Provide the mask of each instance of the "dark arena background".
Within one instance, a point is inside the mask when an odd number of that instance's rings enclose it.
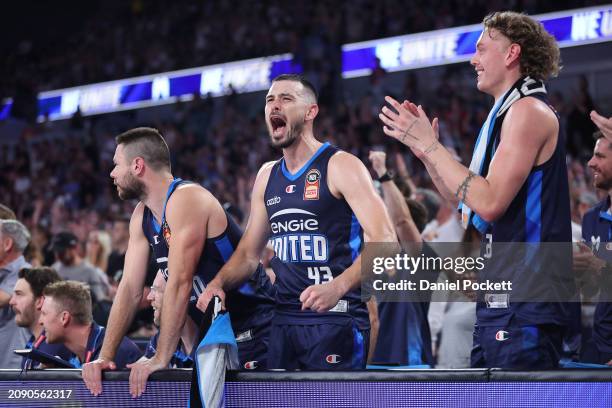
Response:
[[[128,223],[137,201],[119,199],[112,177],[116,135],[140,126],[157,128],[168,144],[173,176],[199,183],[211,192],[243,230],[248,224],[254,180],[263,163],[281,158],[282,152],[271,146],[264,111],[266,93],[276,75],[303,74],[317,89],[319,112],[314,124],[314,136],[359,157],[376,181],[379,177],[369,157],[371,150],[386,152],[386,167],[393,172],[424,242],[480,242],[480,236],[462,231],[456,207],[440,195],[425,167],[409,148],[385,135],[378,115],[387,95],[421,104],[430,118],[439,117],[440,141],[464,166],[469,166],[475,142],[494,98],[477,90],[475,69],[471,64],[487,13],[507,10],[523,12],[539,20],[559,44],[562,68],[558,76],[546,82],[549,103],[558,114],[560,131],[564,134],[574,254],[584,254],[583,214],[606,198],[612,185],[598,188],[595,173],[612,178],[612,164],[590,165],[598,128],[589,115],[595,110],[612,124],[612,5],[597,1],[383,0],[259,0],[129,0],[40,2],[25,0],[3,7],[0,39],[0,200],[28,230],[31,237],[22,255],[34,267],[49,266],[63,272],[57,237],[68,232],[74,248],[73,268],[86,266],[97,280],[82,279],[93,289],[93,319],[104,327],[121,281],[128,238]],[[371,337],[368,368],[350,371],[249,370],[253,365],[225,372],[224,405],[231,407],[612,407],[612,348],[600,353],[610,356],[608,363],[584,357],[593,345],[593,327],[599,303],[612,302],[612,267],[600,265],[597,276],[608,276],[608,284],[590,284],[586,265],[578,276],[580,313],[571,336],[565,336],[558,369],[471,368],[469,360],[477,305],[467,293],[429,293],[427,300],[405,301],[415,307],[386,313],[369,310],[372,327],[377,327],[379,348],[398,349],[397,359],[376,359],[376,336]],[[93,397],[85,386],[79,369],[23,368],[12,350],[30,348],[28,327],[18,325],[25,315],[9,271],[7,232],[0,231],[0,351],[8,356],[0,365],[0,407],[188,406],[192,369],[172,368],[152,373],[143,396],[131,398],[128,370],[103,373],[103,394]],[[158,265],[150,257],[142,300],[127,334],[143,352],[156,331],[150,299]],[[261,259],[267,268],[275,252],[269,246]],[[612,347],[612,328],[602,340]],[[504,342],[508,333],[500,330],[495,340]],[[600,217],[612,220],[605,208]],[[602,320],[612,326],[612,314]],[[383,180],[374,182],[380,193]]]

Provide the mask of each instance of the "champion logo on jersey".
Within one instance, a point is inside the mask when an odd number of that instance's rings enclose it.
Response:
[[[317,169],[311,169],[306,175],[304,191],[303,198],[305,200],[319,200],[319,193],[321,174]]]
[[[495,338],[498,341],[504,341],[509,339],[508,334],[510,334],[506,331],[501,330],[496,333]]]
[[[330,364],[336,364],[341,362],[341,356],[336,354],[333,354],[326,356],[326,362]]]
[[[288,185],[285,190],[285,192],[289,194],[294,193],[296,189],[296,185],[292,184],[293,185]]]
[[[258,361],[249,361],[244,364],[244,368],[248,370],[253,370],[257,368],[258,366]]]

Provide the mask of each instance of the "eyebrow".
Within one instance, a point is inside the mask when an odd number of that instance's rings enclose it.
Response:
[[[293,94],[289,93],[282,93],[278,94],[278,97],[286,97],[295,98],[295,96]],[[270,94],[266,96],[266,100],[271,99],[269,98],[274,97],[274,94]]]

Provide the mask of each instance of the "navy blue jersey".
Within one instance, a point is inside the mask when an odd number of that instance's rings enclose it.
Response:
[[[169,368],[192,368],[193,366],[195,350],[195,346],[190,354],[186,354],[181,340],[180,339],[176,350],[172,356],[169,364]],[[156,354],[159,335],[161,333],[158,331],[150,340],[148,344],[145,351],[144,356],[148,358],[152,358]]]
[[[509,299],[498,303],[507,303],[507,308],[487,308],[485,302],[479,302],[477,306],[478,325],[498,325],[512,317],[516,318],[520,324],[556,324],[565,325],[579,315],[579,303],[537,302],[538,298],[559,299],[555,296],[559,288],[550,286],[549,292],[554,290],[555,294],[547,293],[547,279],[562,281],[564,285],[573,286],[573,276],[554,278],[551,271],[568,274],[571,272],[571,227],[567,170],[565,158],[565,140],[561,131],[559,132],[554,152],[546,162],[532,168],[526,180],[502,216],[490,224],[483,236],[483,253],[488,246],[493,248],[492,254],[480,276],[481,280],[511,280],[514,287],[512,293],[533,293],[532,288],[542,289],[541,296],[528,296],[529,302],[511,302],[512,292]],[[500,142],[502,124],[507,110],[496,120],[491,139],[491,143],[485,157],[483,174],[485,177],[496,148]],[[544,242],[567,243],[567,245],[560,244],[552,257],[554,251],[548,251],[550,256],[538,251],[537,246]],[[516,255],[516,246],[509,246],[502,243],[520,243],[534,243],[521,248],[527,253],[522,258]],[[528,95],[548,104],[545,93],[539,92]],[[529,263],[529,253],[532,249],[539,258],[540,263]],[[575,288],[563,287],[564,293],[575,293]]]
[[[586,244],[590,246],[596,256],[606,261],[609,266],[602,271],[602,279],[607,280],[608,284],[600,284],[602,290],[611,288],[609,281],[612,279],[612,271],[609,267],[612,262],[612,245],[608,244],[612,242],[612,215],[607,211],[610,207],[610,198],[608,197],[586,213],[583,218],[582,225],[582,237]],[[594,316],[593,329],[593,341],[600,352],[607,353],[612,353],[612,302],[601,301],[597,304]],[[607,293],[602,295],[609,299],[611,293]]]
[[[248,281],[239,288],[228,292],[226,298],[226,306],[232,314],[233,327],[237,331],[243,331],[255,326],[268,323],[271,317],[273,306],[273,302],[271,285],[261,265]],[[194,273],[192,289],[189,301],[188,314],[199,327],[204,314],[196,306],[197,300],[207,284],[212,280],[231,256],[241,237],[242,231],[226,212],[227,226],[224,232],[216,237],[206,239],[203,249]],[[170,272],[168,270],[168,250],[171,243],[171,231],[163,215],[162,228],[158,223],[149,208],[145,207],[142,225],[143,231],[151,247],[159,269],[167,281]],[[178,185],[191,182],[176,179],[169,188],[166,203]]]
[[[346,201],[333,196],[328,188],[327,171],[329,160],[337,152],[337,148],[325,143],[300,170],[292,175],[286,168],[284,158],[273,164],[264,197],[271,233],[269,241],[275,252],[271,265],[276,275],[276,293],[277,315],[288,316],[288,321],[299,324],[317,324],[352,316],[360,329],[370,328],[367,308],[360,298],[360,290],[354,290],[347,293],[330,312],[322,314],[311,311],[301,311],[300,294],[310,285],[327,283],[345,271],[359,255],[362,244],[362,228]]]
[[[90,332],[86,346],[85,361],[81,361],[76,354],[68,361],[76,368],[81,368],[83,364],[93,361],[98,358],[100,352],[103,344],[106,328],[95,323],[92,323]],[[124,337],[120,343],[113,360],[115,363],[118,370],[122,370],[125,369],[127,364],[130,364],[136,361],[142,356],[142,352],[134,342],[127,337]]]
[[[72,357],[72,352],[66,348],[63,344],[51,344],[47,343],[44,329],[40,336],[35,340],[34,335],[31,336],[25,347],[27,349],[37,349],[43,352],[67,361]],[[24,356],[22,362],[22,369],[35,369],[40,367],[41,363]]]

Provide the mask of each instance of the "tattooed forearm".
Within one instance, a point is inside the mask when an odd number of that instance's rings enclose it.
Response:
[[[459,186],[455,195],[459,200],[463,202],[466,200],[467,192],[470,183],[472,179],[472,178],[476,176],[476,174],[471,171],[469,171],[467,176]]]
[[[437,150],[439,146],[439,142],[437,140],[433,140],[435,141],[428,147],[424,150],[425,155],[426,154],[429,154]]]

